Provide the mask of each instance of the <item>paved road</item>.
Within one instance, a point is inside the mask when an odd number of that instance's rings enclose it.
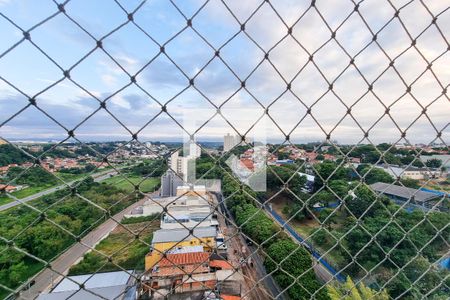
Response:
[[[24,198],[20,199],[20,201],[14,201],[0,206],[0,211],[2,211],[13,207],[22,204],[22,203],[31,201],[36,199],[42,196],[50,194],[62,189],[66,188],[68,186],[65,184],[63,184],[34,194]],[[94,181],[99,182],[113,176],[117,175],[117,171],[113,170],[108,170],[100,172],[91,175],[94,179]],[[66,184],[71,185],[81,179],[79,179],[68,182],[69,183]],[[119,167],[121,168],[116,168],[119,169],[124,167]]]
[[[117,224],[113,219],[109,219],[85,236],[82,241],[85,245],[77,243],[70,248],[51,263],[51,267],[59,273],[66,274],[69,268],[79,260],[89,249],[93,247],[110,233],[117,225]],[[45,269],[34,278],[35,283],[29,290],[22,292],[20,299],[35,299],[42,291],[46,291],[54,284],[58,283],[62,276],[50,269]],[[143,204],[146,200],[146,198],[144,198],[125,209],[114,216],[114,219],[121,220],[125,214],[129,213],[136,207]]]

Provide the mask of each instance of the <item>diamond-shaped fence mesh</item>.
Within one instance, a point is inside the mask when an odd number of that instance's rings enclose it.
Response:
[[[0,226],[0,294],[1,298],[48,299],[348,299],[447,299],[450,294],[450,195],[448,138],[450,63],[450,1],[385,0],[337,1],[171,1],[0,1],[0,107],[1,165]],[[265,189],[254,188],[261,179]]]

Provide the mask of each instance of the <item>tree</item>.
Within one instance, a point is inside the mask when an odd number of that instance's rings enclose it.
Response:
[[[394,180],[392,176],[390,174],[383,170],[379,168],[372,168],[371,166],[368,166],[364,167],[360,170],[358,170],[360,175],[365,177],[365,182],[369,184],[372,184],[377,182],[392,183]]]
[[[406,187],[417,189],[421,187],[420,186],[419,181],[414,179],[408,178],[405,177],[400,180],[401,184],[402,184]]]
[[[381,196],[377,197],[367,186],[359,185],[356,190],[353,197],[347,197],[350,198],[346,200],[346,206],[355,216],[359,218],[361,216],[366,212],[365,216],[372,216],[377,212],[381,212],[382,209],[381,206],[386,200],[388,204],[388,200]]]
[[[238,225],[242,225],[243,231],[259,244],[264,242],[269,243],[274,241],[270,238],[277,232],[276,224],[275,226],[274,222],[261,211],[252,204],[245,204],[243,205],[237,206],[235,211],[236,217],[236,222]]]
[[[9,270],[10,284],[13,286],[19,285],[22,281],[24,278],[23,274],[25,274],[28,268],[27,267],[23,261],[22,261],[19,263],[11,266]]]
[[[318,174],[315,178],[314,185],[314,189],[317,190],[321,188],[323,184],[322,178],[325,180],[330,180],[328,181],[335,180],[344,179],[348,179],[347,172],[348,174],[348,170],[347,170],[341,166],[334,162],[329,161],[325,161],[325,162],[315,165],[315,169]]]
[[[349,183],[347,181],[343,180],[332,180],[328,185],[331,190],[341,199],[339,200],[344,200],[344,198],[348,196],[349,187]]]
[[[325,158],[325,156],[321,154],[317,155],[316,159],[320,161],[323,161]]]
[[[279,157],[277,158],[281,160],[285,159],[289,159],[289,153],[285,152],[278,152],[277,156]]]
[[[2,144],[4,145],[0,145],[0,166],[4,166],[10,164],[20,164],[24,162],[29,161],[32,159],[23,152],[17,148],[12,145],[8,144]]]
[[[386,300],[390,299],[388,293],[384,290],[378,292],[365,286],[363,282],[360,282],[357,287],[349,276],[345,283],[341,285],[336,285],[330,284],[327,288],[329,297],[333,300]]]
[[[268,273],[274,272],[273,276],[278,283],[283,289],[289,286],[288,293],[292,299],[310,299],[312,294],[316,293],[315,295],[315,299],[330,299],[324,289],[320,289],[320,285],[316,279],[312,267],[312,262],[310,254],[302,247],[290,240],[286,239],[282,239],[270,245],[270,246],[267,250],[267,257],[264,262]],[[295,277],[297,283],[291,286],[293,280],[291,276]]]
[[[432,168],[437,168],[441,167],[442,163],[442,160],[434,158],[427,160],[425,164],[427,167]]]
[[[48,184],[56,184],[58,181],[56,177],[52,174],[45,170],[39,166],[33,166],[24,172],[24,168],[20,167],[14,167],[10,168],[7,174],[8,180],[15,179],[15,182],[19,184],[25,184],[31,186],[40,186]]]
[[[319,218],[320,222],[325,225],[328,229],[331,229],[331,225],[333,224],[337,224],[338,222],[338,217],[336,214],[334,209],[326,208],[324,209],[322,209],[319,214]]]

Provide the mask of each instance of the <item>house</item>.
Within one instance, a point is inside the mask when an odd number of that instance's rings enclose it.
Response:
[[[185,253],[168,254],[157,263],[152,269],[150,274],[151,278],[148,284],[149,284],[152,290],[157,290],[158,293],[153,294],[154,298],[169,294],[174,287],[180,292],[188,292],[214,289],[216,283],[216,279],[213,273],[210,272],[209,263],[209,258],[210,254],[206,252],[189,252]],[[197,280],[194,281],[184,280],[185,275],[192,279],[195,275]]]
[[[357,157],[348,157],[348,161],[351,163],[356,164],[360,164],[361,162],[361,158]]]
[[[145,270],[149,270],[163,257],[163,253],[171,250],[188,246],[203,246],[203,250],[206,252],[210,252],[216,248],[216,240],[217,231],[215,227],[195,227],[191,235],[190,230],[185,228],[171,229],[161,229],[154,232],[151,244],[151,252],[145,256]]]
[[[67,299],[80,300],[85,300],[108,299],[127,300],[136,299],[136,288],[134,278],[132,275],[131,271],[118,271],[72,276],[67,276],[48,293],[42,293],[36,298],[39,300],[63,300]],[[80,288],[80,284],[84,284],[84,289]]]
[[[10,185],[0,184],[0,192],[5,192],[10,193],[18,190],[18,187]]]
[[[305,154],[304,152],[304,157],[307,162],[313,163],[315,162],[318,155],[318,153],[314,152],[306,152]]]

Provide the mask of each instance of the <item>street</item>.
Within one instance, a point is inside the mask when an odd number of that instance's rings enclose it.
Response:
[[[80,240],[84,245],[80,243],[75,244],[51,263],[51,268],[54,270],[45,269],[34,278],[35,283],[28,290],[21,293],[20,298],[23,299],[35,299],[41,292],[46,290],[58,282],[63,277],[57,273],[66,274],[69,268],[79,260],[86,252],[95,247],[95,245],[107,236],[117,225],[117,224],[114,220],[110,218]],[[146,200],[146,198],[144,198],[113,216],[115,220],[120,221],[124,215],[129,213],[136,207],[143,204]]]

